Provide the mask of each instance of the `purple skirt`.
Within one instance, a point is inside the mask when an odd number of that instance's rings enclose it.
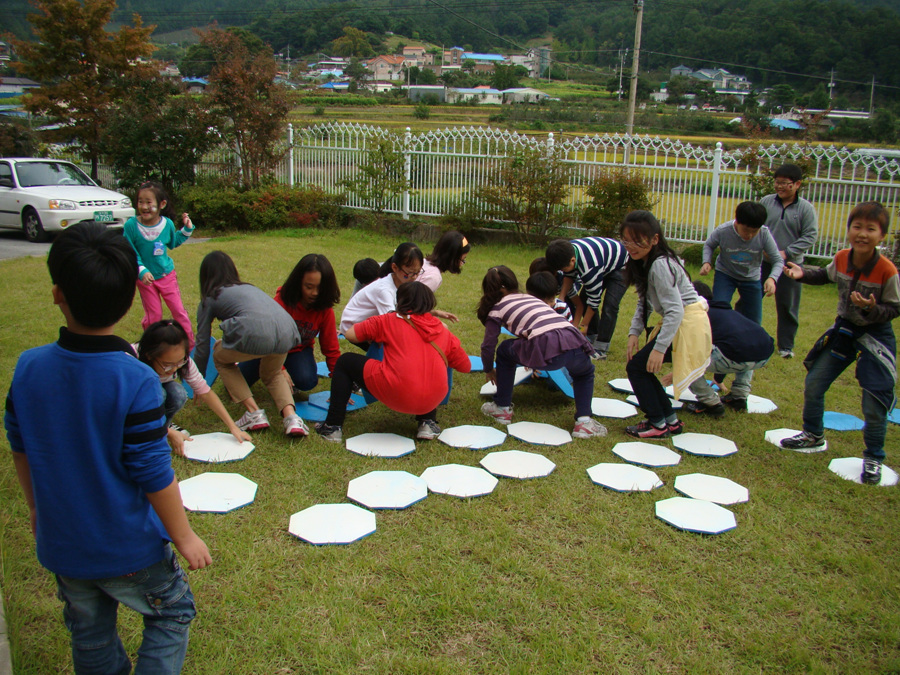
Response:
[[[585,337],[573,325],[565,329],[552,330],[529,339],[517,339],[513,348],[517,357],[517,362],[526,367],[534,369],[543,369],[549,361],[563,353],[579,348],[589,355],[594,350]]]

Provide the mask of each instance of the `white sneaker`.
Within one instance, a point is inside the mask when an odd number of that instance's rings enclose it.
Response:
[[[240,429],[246,431],[254,431],[268,429],[270,426],[265,412],[262,408],[255,411],[248,411],[236,422],[236,426]]]
[[[794,357],[794,353],[792,350],[788,349],[780,349],[779,352],[780,357],[786,359],[790,359]]]
[[[481,410],[484,414],[493,418],[501,424],[506,425],[510,424],[512,419],[512,405],[508,407],[502,407],[491,401],[482,404]]]
[[[420,422],[418,427],[417,436],[417,440],[432,440],[438,437],[442,430],[435,420],[425,419]]]
[[[607,428],[591,417],[582,417],[577,419],[572,435],[575,438],[584,439],[594,437],[602,437],[607,435]]]
[[[306,425],[300,416],[296,414],[290,414],[283,418],[283,423],[285,434],[290,437],[303,437],[308,436],[309,431]]]

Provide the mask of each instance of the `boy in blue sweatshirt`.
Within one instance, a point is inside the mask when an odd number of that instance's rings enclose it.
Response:
[[[143,642],[138,652],[137,671],[179,673],[187,650],[189,625],[196,612],[190,587],[169,542],[173,542],[193,570],[212,563],[207,547],[188,525],[166,440],[167,428],[158,374],[134,357],[130,344],[112,334],[116,323],[125,315],[133,302],[137,273],[136,255],[123,236],[98,224],[85,222],[60,233],[48,255],[52,297],[67,321],[57,342],[25,351],[18,360],[6,402],[5,425],[19,481],[28,505],[38,561],[56,575],[59,597],[64,601],[64,619],[71,636],[74,666],[76,673],[130,673],[132,666],[115,628],[119,602],[136,610],[144,616]],[[54,424],[46,424],[47,409],[54,411]]]

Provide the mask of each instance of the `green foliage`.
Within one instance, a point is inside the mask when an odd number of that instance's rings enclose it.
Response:
[[[297,97],[293,102],[297,105],[306,105],[319,106],[323,105],[334,106],[376,106],[385,104],[387,101],[376,98],[346,93],[338,95],[306,95]]]
[[[493,73],[490,81],[493,88],[500,90],[504,90],[519,87],[520,70],[520,66],[511,65],[495,64]]]
[[[314,107],[313,115],[318,116],[324,116],[325,112],[325,108],[321,105],[318,105]]]
[[[569,192],[569,179],[571,169],[557,148],[548,152],[539,147],[526,146],[515,150],[491,172],[485,185],[474,191],[474,196],[485,204],[488,217],[494,220],[510,222],[522,242],[538,240],[557,232],[573,219],[573,211],[564,205]]]
[[[420,102],[414,107],[413,115],[415,118],[424,120],[429,118],[430,114],[429,106],[424,102]]]
[[[38,140],[35,134],[29,127],[14,121],[8,122],[0,122],[0,156],[14,157],[31,156],[37,154]]]
[[[343,195],[329,194],[317,186],[295,187],[272,183],[246,189],[220,181],[205,181],[185,189],[180,195],[182,208],[190,213],[197,226],[206,229],[231,232],[248,231],[255,232],[276,229],[306,227],[334,227],[340,224]]]
[[[681,252],[681,257],[687,265],[692,265],[696,267],[701,267],[703,260],[703,244],[692,244],[685,247]]]
[[[405,177],[405,159],[401,151],[397,149],[400,145],[400,140],[396,135],[375,140],[365,152],[364,160],[358,165],[356,174],[350,179],[342,181],[341,185],[358,196],[377,213],[383,213],[390,200],[411,189],[411,184]]]
[[[581,221],[583,226],[599,236],[610,237],[618,237],[618,228],[627,213],[634,210],[651,210],[656,202],[651,197],[651,183],[637,170],[630,170],[626,168],[600,170],[585,190],[585,194],[591,198],[591,203],[585,207]]]
[[[333,53],[338,56],[366,57],[373,56],[375,52],[364,31],[358,29],[351,26],[345,26],[343,29],[343,35],[333,41],[332,46]]]

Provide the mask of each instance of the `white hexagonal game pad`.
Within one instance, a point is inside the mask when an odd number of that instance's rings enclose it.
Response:
[[[674,488],[679,492],[690,498],[712,502],[717,504],[728,505],[747,502],[749,498],[749,492],[746,487],[740,485],[730,479],[698,473],[677,476],[674,483]]]
[[[421,476],[427,483],[430,491],[462,498],[482,496],[491,493],[498,483],[498,479],[487,471],[481,468],[456,464],[450,464],[426,468]]]
[[[498,476],[520,479],[528,479],[547,476],[554,471],[556,465],[541,454],[517,450],[489,452],[479,463],[492,474]]]
[[[516,369],[514,379],[514,385],[518,385],[531,378],[533,370],[519,365]],[[485,382],[480,391],[480,395],[493,396],[497,390],[496,385],[490,382]]]
[[[862,485],[861,477],[863,462],[862,458],[850,457],[846,458],[837,458],[830,461],[828,469],[842,478]],[[898,482],[898,473],[886,465],[882,465],[882,477],[879,486],[895,486]]]
[[[392,433],[366,433],[347,439],[345,443],[347,450],[363,456],[372,456],[390,458],[395,458],[411,454],[415,449],[415,444],[412,439]]]
[[[704,534],[719,534],[735,528],[736,522],[734,514],[723,507],[711,502],[683,497],[674,497],[656,502],[655,509],[657,517],[679,529]]]
[[[812,449],[808,448],[803,449],[785,448],[781,447],[781,441],[787,438],[798,435],[802,431],[791,429],[782,428],[773,430],[766,431],[764,437],[766,441],[780,448],[805,454],[809,454],[827,451],[827,439],[821,448],[816,448]]]
[[[697,400],[695,395],[689,389],[685,389],[682,393],[679,400],[683,402],[692,402]],[[665,388],[665,393],[671,398],[675,399],[674,392],[674,387],[671,385]]]
[[[375,514],[352,504],[319,504],[296,513],[290,517],[289,533],[311,544],[318,545],[326,545],[330,544],[341,545],[352,543],[375,532],[376,528]]]
[[[679,454],[663,446],[640,441],[636,442],[619,442],[612,448],[612,452],[626,461],[646,466],[660,467],[677,465],[681,458]]]
[[[507,437],[506,433],[493,427],[474,425],[463,425],[444,429],[438,437],[438,440],[452,447],[475,449],[481,449],[501,445]]]
[[[257,490],[257,484],[241,475],[236,473],[215,473],[207,472],[178,482],[184,508],[191,511],[204,512],[225,513],[246,506],[254,501]]]
[[[619,378],[608,381],[608,384],[612,389],[620,393],[633,394],[633,388],[630,382],[627,378]]]
[[[423,479],[405,471],[372,471],[349,482],[347,493],[348,498],[371,509],[405,509],[413,504],[426,498],[428,493],[428,485]]]
[[[507,425],[509,434],[523,441],[540,445],[558,446],[572,441],[572,437],[569,432],[549,424],[532,422],[520,422]]]
[[[774,402],[769,399],[750,394],[748,397],[747,402],[747,412],[757,414],[768,414],[778,409],[778,406]]]
[[[586,470],[592,481],[597,484],[620,492],[643,491],[649,491],[663,486],[663,482],[659,478],[656,473],[651,470],[629,464],[611,463],[600,463]]]
[[[592,400],[592,412],[595,416],[611,418],[627,418],[635,415],[639,412],[633,404],[616,399],[602,398],[594,397]]]
[[[221,463],[237,461],[244,459],[255,449],[254,443],[248,441],[238,442],[231,433],[216,432],[192,436],[194,441],[186,441],[184,445],[185,457],[191,460],[210,463]]]
[[[711,434],[689,433],[683,433],[672,437],[673,445],[677,448],[694,455],[717,457],[722,457],[734,454],[739,450],[733,441]]]
[[[632,394],[626,397],[626,402],[633,405],[639,409],[640,409],[640,405],[638,400],[636,396]],[[683,406],[683,401],[673,400],[672,399],[671,403],[673,410],[680,410]]]

